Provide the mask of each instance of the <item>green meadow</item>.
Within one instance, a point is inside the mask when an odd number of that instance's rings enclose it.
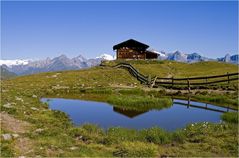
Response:
[[[22,76],[7,80],[1,81],[1,157],[15,157],[22,156],[33,157],[37,156],[58,157],[108,156],[123,157],[155,157],[178,156],[183,157],[187,156],[228,157],[238,157],[238,113],[233,112],[222,114],[222,123],[210,123],[206,122],[189,124],[184,128],[171,132],[155,127],[139,130],[115,127],[104,130],[96,125],[90,124],[85,124],[78,127],[74,126],[71,121],[65,113],[58,111],[50,110],[47,104],[39,100],[44,97],[71,98],[107,102],[119,107],[130,108],[135,108],[136,105],[143,109],[160,109],[170,107],[172,103],[171,97],[182,98],[211,103],[213,104],[232,107],[238,110],[238,86],[238,82],[230,83],[231,89],[224,89],[220,86],[216,86],[212,89],[207,89],[193,90],[189,93],[184,90],[167,89],[163,87],[153,88],[143,85],[133,77],[126,70],[117,68],[109,67],[118,63],[108,62],[104,66],[100,66],[82,70],[42,73],[26,76]],[[238,72],[237,65],[228,64],[216,62],[203,62],[190,64],[165,61],[128,61],[132,64],[141,72],[146,75],[168,77],[172,76],[179,77],[186,77],[223,74],[229,72]],[[9,139],[3,139],[3,135],[12,137]]]

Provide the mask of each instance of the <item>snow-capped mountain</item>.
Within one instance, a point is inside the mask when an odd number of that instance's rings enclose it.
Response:
[[[183,62],[187,62],[187,54],[183,53],[179,51],[175,51],[174,53],[170,53],[166,56],[168,56],[167,59],[167,60],[171,60]]]
[[[12,66],[13,65],[27,65],[28,64],[30,60],[17,59],[15,60],[0,60],[0,65]]]
[[[197,53],[191,53],[193,54],[188,54],[187,57],[187,61],[189,62],[193,62],[204,61],[205,58],[203,57]]]
[[[78,56],[73,58],[69,58],[65,55],[61,55],[52,59],[48,58],[44,60],[37,60],[33,61],[29,60],[22,60],[26,62],[14,62],[17,61],[23,61],[21,60],[11,60],[12,62],[9,62],[10,60],[5,61],[6,60],[0,60],[1,65],[6,66],[7,70],[15,73],[19,75],[32,74],[42,72],[56,71],[69,70],[75,70],[95,66],[100,64],[102,60],[113,60],[112,56],[107,54],[103,54],[98,57],[93,59],[87,59],[81,55]]]
[[[115,57],[111,55],[107,54],[103,54],[98,57],[96,57],[96,59],[109,60],[115,60]]]
[[[194,62],[205,61],[214,60],[206,57],[204,57],[197,53],[187,54],[188,53],[183,53],[179,51],[175,51],[175,52],[166,54],[166,57],[163,58],[163,60],[170,60],[182,62],[192,63]]]
[[[220,58],[216,59],[219,61],[231,63],[235,64],[239,64],[238,61],[238,54],[236,54],[231,56],[230,54],[226,54],[225,57]]]

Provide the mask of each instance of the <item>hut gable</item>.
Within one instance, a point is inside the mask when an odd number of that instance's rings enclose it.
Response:
[[[113,45],[113,50],[116,50],[116,55],[117,59],[157,59],[158,55],[158,54],[152,52],[148,52],[146,49],[150,47],[148,45],[137,41],[133,39],[128,39],[130,40],[125,41],[114,46]]]
[[[130,40],[125,41],[114,46],[113,45],[113,50],[119,49],[125,47],[129,48],[136,49],[146,50],[149,46],[143,43],[137,41],[133,39],[128,39]]]

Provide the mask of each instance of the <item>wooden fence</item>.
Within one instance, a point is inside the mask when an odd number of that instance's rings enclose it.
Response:
[[[178,78],[170,77],[172,78],[162,78],[157,76],[153,77],[153,79],[152,80],[150,76],[146,76],[142,74],[131,65],[132,64],[126,63],[120,63],[117,65],[113,67],[120,68],[126,68],[130,73],[132,75],[138,79],[142,83],[149,85],[150,87],[163,86],[169,86],[173,88],[175,85],[186,86],[190,91],[190,87],[194,85],[207,85],[219,83],[228,83],[228,84],[232,81],[238,80],[238,77],[239,73],[229,73],[222,75],[207,76],[199,77]]]
[[[142,74],[137,70],[130,64],[126,63],[120,63],[117,65],[113,67],[120,68],[126,68],[129,72],[129,73],[138,79],[141,83],[147,84],[152,81],[147,79],[149,79],[149,77],[145,76]]]

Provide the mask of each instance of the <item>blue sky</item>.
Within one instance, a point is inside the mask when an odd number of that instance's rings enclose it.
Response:
[[[71,58],[80,54],[88,58],[92,58],[104,53],[115,55],[112,49],[113,45],[128,39],[132,38],[149,45],[156,50],[163,50],[167,52],[171,52],[177,50],[187,53],[197,52],[205,56],[216,58],[223,56],[227,53],[236,54],[238,51],[237,43],[238,45],[238,2],[208,2],[204,1],[198,2],[187,1],[183,2],[165,2],[161,1],[157,2],[84,2],[77,1],[65,2],[43,2],[6,2],[1,2],[1,53],[2,59],[14,59],[18,58],[25,59],[43,59],[47,57],[55,57],[61,54],[65,54]]]

